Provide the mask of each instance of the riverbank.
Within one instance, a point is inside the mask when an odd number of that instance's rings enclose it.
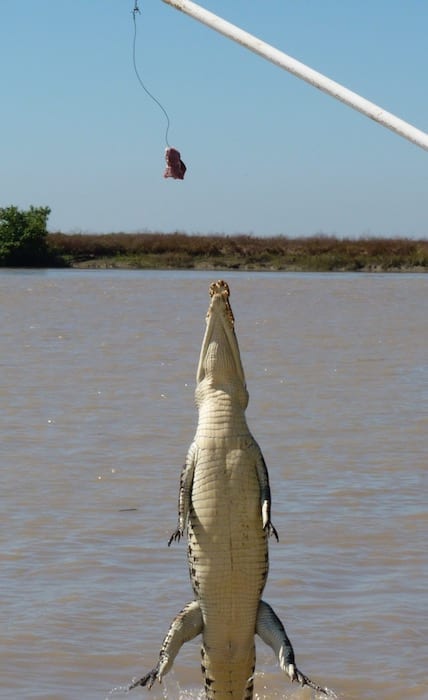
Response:
[[[183,233],[164,234],[160,233],[73,234],[49,233],[48,245],[59,261],[70,267],[97,269],[185,269],[210,270],[317,271],[428,272],[428,240],[415,240],[404,238],[375,238],[343,239],[322,235],[305,238],[273,237],[258,237],[247,235],[224,236],[220,235],[190,235]]]
[[[236,263],[230,264],[226,262],[216,263],[212,261],[201,262],[189,265],[159,264],[153,264],[148,260],[143,260],[101,258],[82,262],[77,262],[70,265],[73,269],[104,270],[139,270],[180,270],[199,270],[226,271],[231,270],[238,271],[293,272],[344,272],[399,273],[423,273],[428,272],[428,266],[411,266],[383,267],[382,265],[357,267],[353,266],[314,266],[310,268],[296,265],[273,265],[250,263]]]

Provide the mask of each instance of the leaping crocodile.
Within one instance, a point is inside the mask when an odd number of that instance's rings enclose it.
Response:
[[[187,455],[180,479],[178,528],[171,536],[168,545],[182,537],[187,526],[188,540],[188,563],[195,600],[187,604],[174,619],[162,644],[157,665],[142,678],[132,683],[130,687],[143,686],[151,688],[156,679],[160,681],[170,669],[182,644],[202,633],[202,666],[207,700],[252,700],[255,663],[255,632],[274,650],[281,668],[291,680],[309,686],[325,694],[330,692],[315,684],[297,668],[292,645],[281,622],[271,607],[261,599],[268,572],[268,535],[279,537],[271,522],[271,498],[268,473],[261,450],[250,432],[245,418],[248,396],[229,297],[229,287],[223,280],[210,284],[211,299],[206,319],[206,328],[197,369],[195,397],[199,415],[196,433]]]

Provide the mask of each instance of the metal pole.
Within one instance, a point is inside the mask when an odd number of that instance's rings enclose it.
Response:
[[[367,116],[424,149],[428,151],[428,134],[420,130],[350,90],[268,44],[231,23],[203,8],[190,0],[162,0],[167,4],[174,7],[261,56],[305,81]]]

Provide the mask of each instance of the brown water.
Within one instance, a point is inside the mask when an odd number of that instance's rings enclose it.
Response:
[[[153,666],[171,617],[192,597],[187,573],[185,545],[165,546],[175,525],[179,472],[197,423],[193,401],[194,379],[213,273],[81,271],[0,272],[1,315],[1,638],[0,697],[53,700],[115,700],[126,695],[120,688]],[[427,308],[428,275],[328,275],[227,273],[250,396],[249,423],[269,466],[273,498],[273,521],[280,535],[280,543],[270,542],[271,568],[265,596],[285,623],[301,669],[344,699],[406,700],[428,698],[426,663],[427,609],[426,481],[428,417],[428,341]],[[130,698],[199,698],[201,694],[199,643],[193,642],[183,648],[165,685],[131,691]],[[259,643],[256,688],[259,698],[307,700],[312,693],[291,685],[276,666],[271,651]]]

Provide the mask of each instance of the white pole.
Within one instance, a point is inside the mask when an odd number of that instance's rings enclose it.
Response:
[[[374,120],[424,149],[428,151],[428,134],[422,131],[334,81],[250,34],[231,23],[203,8],[190,0],[164,0],[162,1],[189,15],[227,37],[249,49],[321,90]]]

